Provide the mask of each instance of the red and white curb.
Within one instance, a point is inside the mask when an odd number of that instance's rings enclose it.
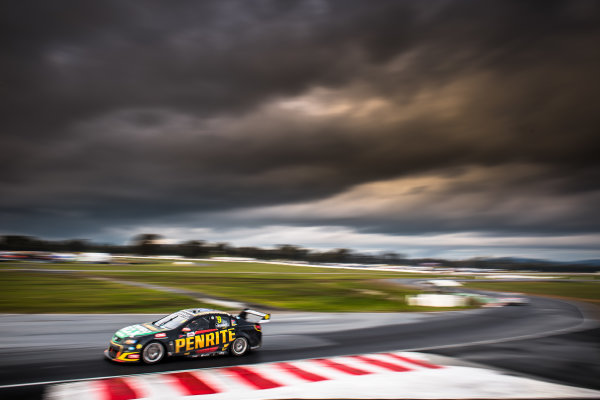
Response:
[[[600,392],[539,381],[527,378],[507,375],[489,369],[431,363],[428,355],[417,353],[392,352],[384,353],[283,362],[127,376],[60,384],[49,387],[45,399],[111,400],[196,398],[206,400],[253,399],[322,399],[327,398],[380,399],[417,398],[424,399],[523,398],[600,398]]]

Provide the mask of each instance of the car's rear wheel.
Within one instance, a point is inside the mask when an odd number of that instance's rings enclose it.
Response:
[[[164,357],[166,353],[164,346],[158,342],[150,342],[143,348],[142,353],[142,361],[147,364],[155,364],[161,361]]]
[[[245,354],[248,350],[249,348],[248,340],[244,337],[239,337],[234,340],[234,341],[231,346],[231,350],[230,351],[233,356],[241,356]]]

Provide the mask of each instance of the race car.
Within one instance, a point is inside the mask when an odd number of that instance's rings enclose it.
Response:
[[[108,359],[118,362],[137,362],[141,361],[147,364],[155,364],[161,361],[165,356],[181,356],[196,357],[223,354],[230,354],[234,356],[242,356],[250,350],[258,348],[262,345],[262,331],[261,324],[270,321],[270,314],[248,309],[243,310],[239,315],[235,316],[226,312],[203,308],[180,310],[155,321],[128,326],[117,331],[113,336],[104,354]]]
[[[521,294],[519,293],[498,293],[498,301],[504,305],[525,305],[529,304],[529,299]]]

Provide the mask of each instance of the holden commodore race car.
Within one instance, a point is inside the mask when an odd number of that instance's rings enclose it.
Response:
[[[202,308],[181,310],[152,322],[133,325],[121,329],[114,334],[107,349],[103,354],[110,360],[120,362],[136,362],[141,361],[148,364],[154,364],[160,362],[165,356],[181,356],[196,357],[220,354],[230,354],[234,356],[240,356],[253,349],[259,348],[262,343],[262,335],[261,324],[270,321],[270,314],[263,313],[248,309],[243,310],[239,315],[235,316],[222,311]]]
[[[497,293],[498,302],[504,305],[525,305],[529,304],[529,299],[521,294],[519,293]]]

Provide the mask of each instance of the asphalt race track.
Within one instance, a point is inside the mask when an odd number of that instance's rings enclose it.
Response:
[[[47,383],[52,382],[153,372],[202,368],[396,350],[416,350],[457,357],[464,360],[565,384],[600,389],[600,359],[598,322],[585,317],[586,310],[573,302],[530,296],[530,305],[498,307],[448,313],[362,314],[338,313],[315,313],[273,314],[273,321],[263,326],[263,348],[241,358],[213,357],[190,359],[170,359],[156,366],[115,364],[104,359],[102,353],[113,333],[121,327],[135,323],[154,320],[152,315],[0,315],[0,398],[40,398]]]

